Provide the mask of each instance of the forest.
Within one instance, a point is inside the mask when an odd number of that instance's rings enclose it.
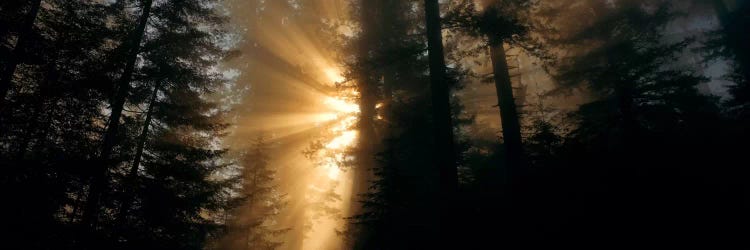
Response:
[[[223,250],[452,249],[750,249],[750,164],[745,163],[750,133],[750,0],[1,0],[0,5],[0,217],[2,249],[194,249]]]

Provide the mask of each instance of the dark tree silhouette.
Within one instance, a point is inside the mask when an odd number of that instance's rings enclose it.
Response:
[[[18,32],[16,44],[12,50],[8,53],[7,61],[4,62],[3,68],[0,72],[0,110],[2,110],[9,90],[11,87],[12,81],[18,65],[23,59],[25,52],[29,47],[30,40],[32,40],[34,24],[38,14],[42,0],[33,0],[28,3],[27,12],[23,18],[20,29]]]
[[[103,190],[107,184],[107,173],[110,168],[110,158],[113,150],[117,143],[117,137],[120,126],[120,121],[125,103],[130,93],[131,82],[141,48],[141,44],[146,31],[146,27],[151,16],[152,0],[145,0],[141,2],[141,13],[135,28],[130,35],[124,46],[127,52],[125,59],[125,67],[115,88],[116,92],[110,106],[111,111],[106,131],[103,136],[101,150],[99,154],[100,159],[103,165],[97,167],[100,169],[95,171],[89,192],[83,217],[83,224],[92,225],[96,223],[100,200]]]
[[[455,243],[452,238],[455,227],[455,205],[458,182],[453,129],[453,117],[451,113],[450,92],[446,71],[442,37],[442,29],[439,4],[437,0],[425,0],[425,6],[426,28],[429,54],[430,86],[432,105],[432,115],[434,123],[435,159],[435,163],[440,172],[440,200],[439,204],[441,225],[440,224],[441,237],[445,244],[444,247],[453,247]]]
[[[241,154],[240,158],[241,170],[241,187],[240,191],[243,195],[242,204],[233,210],[227,232],[227,236],[219,244],[218,249],[277,249],[285,243],[278,240],[288,231],[273,224],[277,223],[279,212],[285,207],[284,195],[279,193],[276,172],[269,163],[269,143],[261,136],[253,141],[249,149]]]
[[[301,249],[310,241],[324,248],[365,249],[457,249],[644,248],[747,248],[746,231],[750,171],[744,165],[750,120],[748,16],[750,3],[743,0],[571,0],[549,1],[513,0],[408,1],[392,0],[25,0],[0,0],[0,187],[3,249]],[[320,99],[336,96],[355,102],[361,112],[333,118]],[[314,159],[329,155],[342,172],[323,173],[295,161],[303,156]],[[357,129],[355,146],[330,146],[318,139]],[[273,142],[258,136],[247,149],[239,146],[260,127],[273,128]],[[514,90],[516,78],[538,82]],[[530,89],[537,91],[537,107],[525,93]],[[725,86],[710,78],[724,71]],[[332,76],[341,65],[343,81]],[[513,56],[525,70],[514,70]],[[341,239],[316,238],[336,233]],[[297,58],[296,49],[313,58]]]

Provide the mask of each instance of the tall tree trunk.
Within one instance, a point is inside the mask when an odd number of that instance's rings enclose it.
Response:
[[[395,13],[399,10],[395,1],[396,0],[382,0],[380,7],[382,11],[380,18],[381,22],[381,30],[380,35],[382,48],[381,50],[383,59],[382,63],[383,67],[383,104],[382,108],[385,121],[391,121],[391,104],[393,95],[393,91],[396,83],[396,66],[397,60],[395,53],[396,46],[394,40],[399,34],[394,34],[394,20],[399,13]]]
[[[376,94],[376,72],[372,66],[373,62],[370,55],[377,43],[377,27],[375,27],[373,18],[378,6],[374,0],[362,0],[361,13],[361,22],[362,34],[359,42],[358,55],[360,62],[360,74],[357,84],[357,88],[360,93],[359,105],[360,109],[360,114],[358,127],[359,131],[358,155],[359,163],[355,170],[352,197],[353,199],[351,203],[353,213],[358,213],[360,205],[357,198],[359,194],[366,192],[369,186],[370,171],[374,164],[374,151],[376,136],[374,125]]]
[[[439,206],[441,215],[440,227],[442,239],[446,241],[443,246],[447,248],[455,247],[453,239],[455,235],[451,232],[456,228],[455,217],[455,210],[456,194],[458,185],[453,132],[453,127],[450,100],[450,89],[448,85],[443,48],[440,12],[438,0],[425,0],[425,9],[430,73],[435,145],[435,160],[440,172],[440,186],[442,197],[439,197],[440,202]]]
[[[34,23],[38,15],[42,0],[35,0],[31,2],[30,9],[25,18],[20,31],[17,42],[13,50],[10,54],[8,61],[0,73],[0,110],[4,109],[5,105],[5,100],[11,87],[13,76],[14,75],[18,65],[21,61],[32,34]]]
[[[494,78],[501,120],[502,130],[506,156],[506,179],[510,181],[519,170],[521,164],[523,153],[521,138],[521,134],[519,117],[513,93],[512,85],[505,50],[501,41],[493,41],[490,46],[490,55],[493,67]]]
[[[357,83],[357,88],[360,94],[359,103],[360,112],[357,126],[359,131],[356,155],[357,165],[353,173],[353,181],[350,198],[348,216],[358,216],[362,211],[362,205],[360,201],[360,195],[367,192],[374,174],[371,170],[375,167],[376,135],[373,117],[377,114],[375,108],[377,88],[378,72],[375,68],[376,63],[370,54],[376,50],[379,39],[378,28],[376,23],[379,12],[379,0],[361,0],[360,18],[361,34],[358,44],[359,73]],[[367,227],[358,227],[359,235],[354,242],[354,248],[358,249],[370,245],[368,236]]]
[[[131,36],[131,41],[129,41],[129,50],[126,65],[117,87],[117,92],[111,106],[111,113],[108,124],[107,130],[104,135],[101,151],[99,157],[101,165],[95,170],[88,196],[87,202],[82,221],[83,225],[92,226],[96,223],[96,217],[98,210],[100,196],[107,183],[107,172],[110,166],[110,159],[113,149],[116,144],[120,121],[125,102],[130,92],[130,84],[135,68],[137,57],[140,51],[140,47],[151,12],[152,0],[142,0],[143,9],[136,28]]]
[[[149,129],[152,121],[154,105],[156,105],[156,101],[161,84],[161,81],[157,81],[154,88],[149,104],[141,133],[138,138],[136,153],[133,159],[133,161],[124,185],[126,192],[124,200],[121,204],[116,222],[117,225],[124,226],[126,223],[125,217],[126,218],[128,211],[132,205],[136,190],[135,186],[138,175],[138,171],[142,158],[143,153],[148,137]]]

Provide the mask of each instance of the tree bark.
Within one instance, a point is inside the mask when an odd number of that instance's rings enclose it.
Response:
[[[429,66],[431,86],[431,92],[435,146],[435,162],[439,169],[441,194],[439,206],[440,210],[440,235],[445,242],[444,247],[451,248],[455,246],[453,231],[456,227],[455,218],[455,206],[458,183],[453,133],[453,126],[450,101],[450,90],[447,80],[442,38],[440,11],[438,0],[425,0],[425,8],[429,61]]]
[[[100,196],[107,182],[107,172],[110,166],[110,157],[117,142],[117,136],[121,117],[125,102],[130,91],[130,84],[135,68],[137,57],[140,51],[140,47],[151,12],[152,0],[142,0],[143,9],[136,28],[133,33],[129,42],[129,50],[126,65],[118,84],[117,92],[111,106],[111,113],[108,124],[107,130],[103,137],[101,151],[99,157],[101,166],[94,166],[99,169],[94,170],[94,174],[87,200],[86,208],[84,212],[82,223],[85,225],[92,226],[96,223],[96,217],[98,209]]]
[[[31,37],[33,30],[34,23],[38,15],[42,0],[36,0],[31,3],[30,9],[25,18],[23,25],[19,34],[17,42],[13,50],[10,54],[8,61],[0,74],[0,110],[4,109],[5,105],[5,100],[10,89],[11,88],[12,80],[18,65],[21,61],[24,55],[27,46]]]
[[[502,42],[491,42],[490,49],[490,55],[493,67],[494,78],[501,120],[503,138],[506,156],[506,178],[512,179],[515,174],[517,174],[522,163],[523,151],[519,117],[513,93],[512,85],[505,50]]]

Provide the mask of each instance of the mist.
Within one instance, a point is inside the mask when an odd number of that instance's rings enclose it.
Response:
[[[750,25],[750,2],[743,0],[565,0],[561,1],[515,0],[12,0],[0,3],[0,188],[6,232],[1,235],[6,249],[428,249],[673,248],[696,247],[715,249],[747,247],[748,170],[743,165],[750,122],[750,43],[746,26]]]

